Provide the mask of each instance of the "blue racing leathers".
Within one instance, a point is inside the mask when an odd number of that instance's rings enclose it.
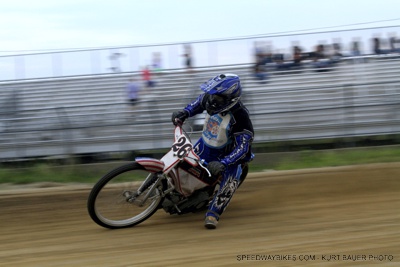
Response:
[[[251,145],[253,140],[254,134],[252,123],[249,116],[249,113],[245,106],[240,101],[228,111],[213,115],[206,114],[202,135],[195,145],[194,150],[199,156],[207,162],[218,161],[225,165],[226,167],[221,179],[219,189],[209,206],[206,216],[213,216],[218,219],[228,205],[240,182],[243,164],[251,160],[254,156],[251,150]],[[205,94],[202,94],[194,101],[184,108],[188,113],[190,117],[203,112],[205,109]]]

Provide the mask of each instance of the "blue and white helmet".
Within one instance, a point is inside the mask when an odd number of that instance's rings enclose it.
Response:
[[[242,92],[239,76],[232,74],[221,74],[217,76],[200,85],[201,90],[205,92],[206,101],[205,106],[208,114],[212,115],[225,112],[230,109],[239,102]]]

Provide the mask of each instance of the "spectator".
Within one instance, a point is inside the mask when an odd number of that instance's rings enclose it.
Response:
[[[325,50],[325,46],[322,44],[318,44],[320,45],[317,45],[315,50],[311,55],[313,61],[312,64],[316,69],[318,72],[326,71],[330,70],[331,64],[332,66],[332,61],[326,57]]]
[[[400,48],[399,43],[400,45],[400,39],[396,39],[396,38],[397,37],[393,36],[389,38],[390,48],[390,52],[395,53],[400,53]]]
[[[256,64],[264,65],[270,63],[272,63],[272,59],[271,46],[270,44],[266,44],[258,42],[255,42],[254,45],[255,46],[254,50],[255,60]]]
[[[255,78],[256,78],[264,83],[265,81],[268,77],[267,68],[266,64],[272,62],[271,60],[271,56],[269,53],[269,47],[267,47],[267,51],[261,47],[259,42],[254,42],[254,57],[255,55],[254,74]]]
[[[300,69],[302,65],[301,65],[303,58],[302,50],[298,45],[294,44],[292,46],[292,53],[291,58],[290,60],[286,60],[284,54],[280,53],[273,56],[276,65],[276,69],[279,70],[289,71],[290,70],[298,70]]]
[[[291,66],[292,66],[292,62],[285,62],[284,59],[283,55],[279,55],[279,57],[275,55],[274,56],[275,63],[276,67],[276,70],[290,70]]]
[[[192,53],[192,49],[189,43],[184,46],[184,55],[183,53],[184,60],[184,64],[187,70],[190,72],[192,71],[193,64]]]
[[[302,51],[300,47],[296,45],[292,46],[292,57],[291,61],[289,61],[285,62],[283,56],[281,61],[277,67],[278,69],[283,70],[288,70],[297,69],[301,68],[301,62],[303,58],[302,53]]]
[[[186,53],[182,56],[184,56],[185,67],[189,70],[193,69],[192,68],[192,59],[190,54],[188,53]]]
[[[339,62],[343,56],[342,52],[341,51],[341,45],[338,43],[333,43],[333,52],[331,58],[332,62],[335,63]]]
[[[378,55],[382,55],[386,54],[391,53],[391,49],[384,49],[382,48],[383,46],[380,38],[379,37],[375,37],[372,39],[373,45],[373,50],[374,54]],[[388,42],[384,42],[384,45],[388,44],[386,43]]]
[[[260,62],[256,62],[254,66],[254,73],[255,77],[263,83],[267,80],[268,76],[268,74],[266,70],[265,65],[261,64]]]
[[[356,57],[361,56],[361,53],[359,43],[358,41],[353,41],[351,45],[351,50],[350,52],[351,56]]]
[[[129,104],[131,108],[132,109],[134,110],[137,104],[139,99],[140,85],[138,81],[135,77],[132,77],[126,87],[126,91]]]
[[[151,76],[151,72],[148,66],[147,66],[143,68],[142,73],[142,79],[144,82],[146,87],[149,88],[154,87],[155,83],[152,79]]]
[[[295,45],[294,47],[293,45],[293,67],[298,68],[300,68],[302,63],[303,57],[302,50],[299,46]]]
[[[383,53],[383,51],[381,49],[380,39],[377,37],[375,37],[372,39],[373,43],[373,50],[374,54],[378,55]]]
[[[324,59],[325,57],[325,48],[323,44],[318,44],[320,45],[317,45],[313,55],[314,56],[314,60],[317,61],[321,59]]]
[[[364,63],[365,61],[365,59],[361,58],[362,55],[359,41],[355,40],[351,43],[350,56],[354,57],[356,57],[352,59],[353,64],[354,63]]]

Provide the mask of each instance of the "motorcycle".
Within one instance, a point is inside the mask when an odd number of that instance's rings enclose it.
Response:
[[[138,157],[132,162],[114,169],[101,178],[93,187],[89,195],[87,203],[88,212],[92,220],[99,225],[106,228],[115,229],[131,227],[143,222],[152,216],[157,210],[161,209],[170,214],[183,214],[206,210],[215,192],[219,186],[219,178],[213,177],[207,168],[207,163],[194,152],[190,137],[183,129],[182,124],[176,124],[174,131],[174,141],[169,151],[160,159],[144,157]],[[248,170],[247,163],[242,168],[240,184],[244,181]]]

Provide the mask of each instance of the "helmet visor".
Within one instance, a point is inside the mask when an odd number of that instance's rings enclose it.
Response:
[[[217,113],[224,109],[227,105],[228,106],[230,101],[229,100],[227,97],[219,95],[210,95],[209,93],[206,106],[208,112],[211,113]]]
[[[214,106],[218,107],[226,105],[229,102],[227,98],[223,96],[219,95],[209,95],[209,103]]]

